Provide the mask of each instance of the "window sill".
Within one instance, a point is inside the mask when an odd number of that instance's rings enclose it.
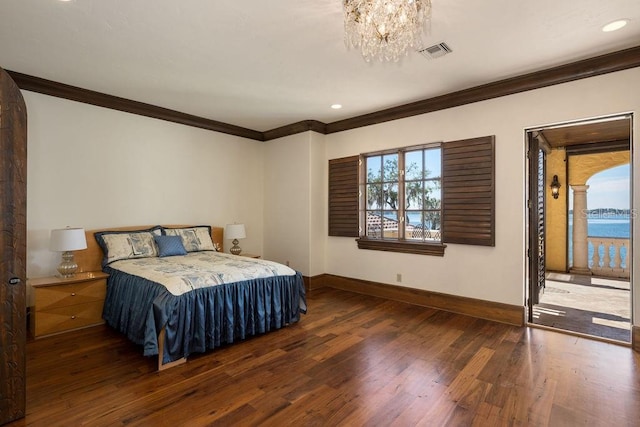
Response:
[[[439,243],[419,243],[406,241],[379,240],[360,238],[356,239],[359,249],[363,249],[415,254],[435,256],[444,256],[446,245]]]

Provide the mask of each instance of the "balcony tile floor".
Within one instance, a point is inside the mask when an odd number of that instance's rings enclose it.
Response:
[[[560,273],[547,273],[546,287],[540,299],[541,303],[534,306],[532,323],[629,343],[631,339],[630,322],[631,303],[630,298],[630,281],[601,278]]]

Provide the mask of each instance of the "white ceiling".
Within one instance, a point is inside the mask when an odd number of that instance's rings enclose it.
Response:
[[[331,122],[627,48],[640,45],[640,0],[434,0],[430,35],[424,37],[425,46],[445,41],[454,53],[432,61],[414,52],[397,63],[364,62],[358,51],[347,49],[344,45],[341,0],[70,0],[0,0],[0,67],[15,71],[261,131],[308,119]],[[601,32],[601,26],[621,17],[631,20],[624,29],[611,33]],[[343,103],[343,110],[331,110],[330,104]]]

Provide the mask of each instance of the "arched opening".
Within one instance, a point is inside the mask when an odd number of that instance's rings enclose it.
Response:
[[[629,258],[628,243],[631,236],[630,223],[631,216],[630,203],[630,163],[609,168],[596,173],[589,178],[586,183],[588,187],[588,204],[586,213],[588,244],[588,265],[591,270],[599,270],[601,275],[629,279]],[[569,215],[569,237],[568,242],[569,266],[573,265],[573,255],[572,235],[573,215]],[[607,246],[606,253],[604,247],[606,239],[616,239]],[[570,196],[569,211],[573,211],[572,198]],[[597,245],[598,251],[594,252]]]

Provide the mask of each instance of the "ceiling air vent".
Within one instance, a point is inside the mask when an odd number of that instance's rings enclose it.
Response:
[[[429,59],[435,59],[443,56],[447,54],[452,52],[452,49],[444,42],[438,44],[427,47],[418,51],[420,53]]]

